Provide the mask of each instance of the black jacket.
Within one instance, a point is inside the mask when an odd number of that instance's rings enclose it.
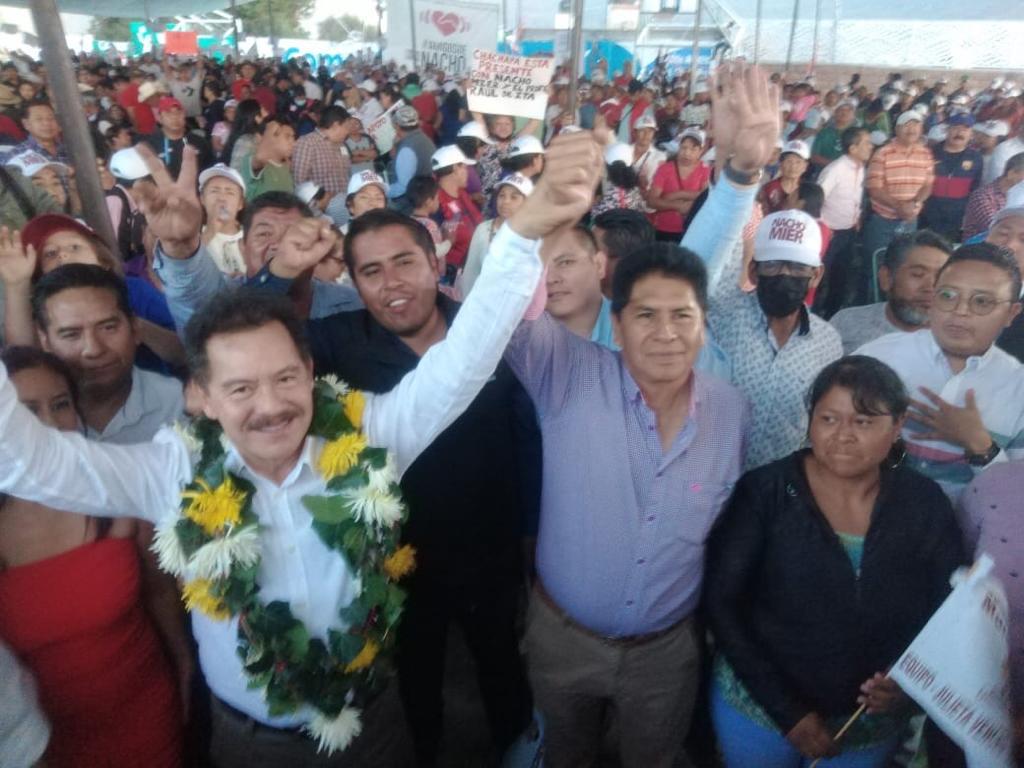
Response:
[[[495,579],[519,578],[521,554],[520,539],[528,520],[536,518],[539,502],[541,442],[530,398],[504,362],[466,411],[421,454],[403,476],[401,486],[410,517],[403,529],[403,540],[418,549],[415,578],[460,585],[493,584]],[[354,388],[380,393],[390,391],[406,373],[417,367],[420,358],[399,338],[379,324],[365,309],[310,321],[308,327],[317,375],[333,373]],[[438,303],[450,325],[460,305],[439,294]]]
[[[813,499],[803,469],[803,451],[745,474],[710,537],[705,583],[705,603],[717,645],[751,694],[785,734],[810,711],[829,718],[854,711],[860,685],[876,672],[885,672],[899,657],[948,594],[950,574],[967,559],[950,502],[935,482],[905,467],[883,471],[880,492],[865,541],[860,576],[856,574],[842,544]]]

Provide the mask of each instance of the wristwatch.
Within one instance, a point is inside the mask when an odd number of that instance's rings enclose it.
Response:
[[[726,162],[724,169],[724,174],[727,179],[740,186],[748,186],[757,183],[763,175],[763,169],[759,169],[755,172],[751,173],[746,173],[736,170],[733,166],[730,160]]]
[[[991,463],[1001,451],[1000,446],[993,440],[988,450],[983,453],[978,454],[965,452],[965,457],[968,464],[973,467],[984,467]]]

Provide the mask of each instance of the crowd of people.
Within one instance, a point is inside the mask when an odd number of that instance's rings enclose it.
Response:
[[[1010,599],[1010,705],[1018,760],[1024,759],[1024,588],[1017,545],[1024,487],[1024,101],[1019,84],[999,77],[983,90],[901,77],[823,87],[724,61],[710,77],[671,76],[659,61],[641,77],[597,63],[583,79],[557,66],[544,121],[470,111],[467,74],[351,60],[333,72],[294,61],[182,61],[148,55],[124,62],[77,56],[82,113],[52,103],[44,66],[19,55],[0,67],[0,272],[3,299],[0,423],[0,766],[430,767],[443,764],[449,634],[460,631],[478,683],[492,764],[656,768],[685,764],[742,768],[964,766],[964,757],[886,674],[948,594],[951,574],[985,551]],[[87,119],[114,242],[88,225],[60,125]],[[391,131],[385,148],[367,129],[386,112]]]

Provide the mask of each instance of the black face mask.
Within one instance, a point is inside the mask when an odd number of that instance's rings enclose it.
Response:
[[[757,289],[757,297],[761,308],[765,315],[771,318],[779,318],[788,316],[797,311],[806,297],[810,286],[811,278],[788,275],[776,275],[772,276],[758,276]]]

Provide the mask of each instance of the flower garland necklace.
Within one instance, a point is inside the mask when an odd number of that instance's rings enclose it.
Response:
[[[314,519],[313,527],[326,546],[344,556],[359,585],[359,594],[338,616],[348,630],[329,629],[326,641],[313,637],[284,601],[261,603],[256,579],[261,557],[258,519],[252,508],[254,485],[226,469],[227,445],[219,423],[203,418],[177,431],[192,455],[198,457],[192,482],[181,492],[181,506],[158,525],[154,545],[162,569],[184,581],[183,598],[187,607],[220,621],[238,617],[238,650],[250,689],[261,689],[271,716],[290,714],[308,706],[315,712],[305,728],[328,753],[345,749],[362,730],[361,711],[389,679],[389,660],[406,595],[397,582],[415,567],[414,549],[399,545],[400,525],[406,518],[392,458],[385,449],[369,447],[362,429],[364,397],[330,376],[315,381],[313,416],[309,434],[326,439],[316,465],[327,484],[327,494],[303,496],[303,503]]]

